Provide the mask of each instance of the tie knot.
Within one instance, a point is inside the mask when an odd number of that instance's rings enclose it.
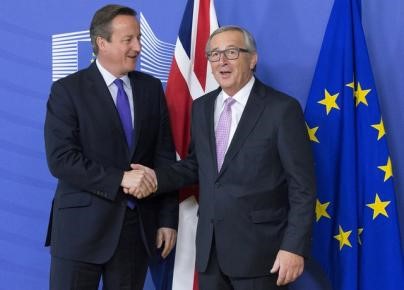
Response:
[[[123,89],[123,80],[118,78],[114,80],[114,84],[119,88],[117,89]]]
[[[228,97],[224,102],[224,106],[226,107],[230,107],[237,101],[231,97]]]

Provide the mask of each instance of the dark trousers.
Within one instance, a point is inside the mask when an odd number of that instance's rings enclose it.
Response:
[[[277,275],[272,274],[268,273],[268,276],[252,277],[231,277],[226,275],[222,272],[217,258],[216,249],[215,245],[213,243],[209,261],[208,266],[205,272],[199,272],[199,286],[200,290],[286,290],[289,288],[286,286],[279,287],[276,285]]]
[[[104,290],[142,290],[147,270],[147,254],[142,240],[137,211],[133,210],[127,209],[125,219],[117,249],[111,259],[104,264],[94,264],[68,260],[51,256],[50,283],[50,290],[97,290],[99,285],[100,279],[102,277]]]

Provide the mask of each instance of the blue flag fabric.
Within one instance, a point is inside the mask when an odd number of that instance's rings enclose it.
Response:
[[[395,193],[394,194],[392,163],[388,150],[385,129],[378,102],[378,98],[372,73],[361,21],[359,0],[335,0],[324,38],[306,107],[305,115],[309,134],[313,147],[316,164],[318,198],[316,204],[316,218],[314,232],[313,253],[327,274],[335,290],[389,290],[404,289],[404,266],[399,231]]]
[[[154,283],[146,283],[150,281],[145,282],[144,290],[172,290],[172,283],[174,266],[175,252],[174,248],[166,259],[159,259],[149,262],[149,270],[151,278]]]

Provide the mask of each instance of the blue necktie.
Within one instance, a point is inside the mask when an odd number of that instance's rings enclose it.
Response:
[[[129,148],[130,149],[132,145],[132,138],[133,130],[131,114],[130,106],[128,97],[123,87],[123,81],[120,79],[116,79],[114,82],[118,89],[116,102],[116,106],[119,114],[124,131],[126,140]],[[136,205],[136,201],[130,196],[128,198],[127,205],[129,208],[134,209]]]
[[[117,110],[118,110],[121,121],[124,131],[127,143],[129,148],[131,148],[133,139],[132,137],[133,135],[133,130],[131,113],[129,101],[128,97],[124,89],[123,85],[123,81],[120,79],[116,79],[114,82],[118,89],[116,103]]]

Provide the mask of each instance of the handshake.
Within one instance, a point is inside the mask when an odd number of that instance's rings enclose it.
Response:
[[[123,188],[124,193],[131,195],[139,199],[147,197],[151,194],[157,191],[157,179],[154,170],[142,165],[138,164],[131,164],[131,168],[132,170],[124,172],[123,178],[121,184]]]

